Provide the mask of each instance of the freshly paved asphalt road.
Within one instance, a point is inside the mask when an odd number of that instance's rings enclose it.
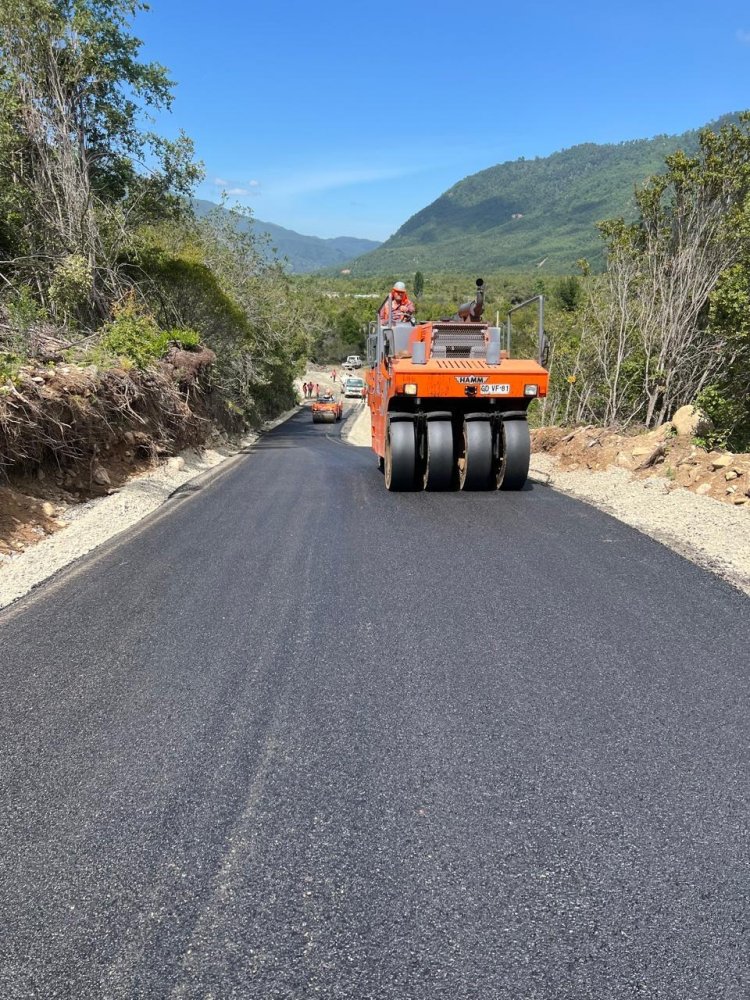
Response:
[[[370,451],[348,447],[303,415],[267,435],[253,451],[208,486],[176,496],[169,510],[1,615],[0,736],[0,998],[174,998],[509,1000],[524,998],[744,998],[750,995],[750,879],[748,857],[750,602],[727,585],[602,513],[538,485],[518,494],[387,494]]]

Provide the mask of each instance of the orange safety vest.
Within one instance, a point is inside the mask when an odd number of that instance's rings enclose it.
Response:
[[[406,293],[400,293],[396,292],[391,294],[388,301],[384,305],[380,313],[380,317],[383,322],[388,322],[390,317],[395,322],[401,321],[405,316],[412,315],[416,309]]]

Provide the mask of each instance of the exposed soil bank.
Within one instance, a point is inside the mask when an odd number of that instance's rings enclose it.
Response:
[[[638,480],[660,477],[665,492],[679,487],[736,506],[750,507],[750,453],[733,454],[723,451],[707,451],[695,444],[692,435],[675,433],[672,424],[666,424],[656,430],[633,436],[622,435],[608,429],[589,426],[572,429],[556,427],[540,428],[532,432],[533,452],[550,454],[558,459],[560,470],[572,472],[579,470],[603,471],[613,467],[625,470]]]
[[[145,370],[63,364],[52,366],[26,364],[0,385],[0,464],[4,478],[0,480],[0,556],[21,552],[64,525],[64,515],[72,507],[109,494],[136,475],[151,471],[159,460],[189,449],[216,445],[242,433],[246,426],[211,386],[207,375],[215,356],[208,350],[183,351],[173,348],[164,360]]]

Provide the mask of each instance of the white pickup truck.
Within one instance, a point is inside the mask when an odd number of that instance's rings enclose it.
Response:
[[[360,368],[362,365],[361,357],[357,355],[349,355],[342,364],[342,369],[352,370]]]

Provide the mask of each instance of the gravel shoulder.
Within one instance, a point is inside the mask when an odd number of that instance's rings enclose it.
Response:
[[[530,478],[593,505],[670,548],[689,560],[718,575],[750,597],[750,511],[745,507],[734,507],[713,498],[678,487],[662,477],[636,478],[627,469],[611,468],[600,471],[581,470],[567,471],[561,468],[559,459],[548,454],[538,453],[532,455]],[[345,431],[347,443],[360,447],[370,447],[370,410],[365,407]]]

